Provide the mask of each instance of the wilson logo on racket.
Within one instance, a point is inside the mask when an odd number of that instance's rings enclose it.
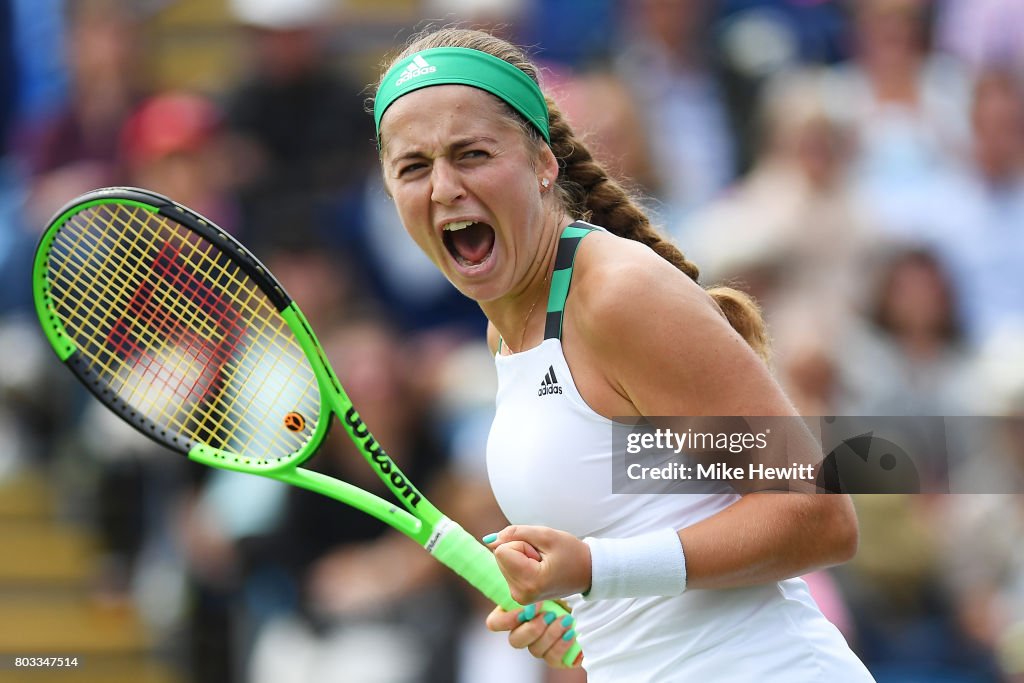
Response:
[[[306,420],[300,413],[292,411],[286,414],[284,418],[284,425],[289,431],[298,433],[304,430],[306,425]]]
[[[364,451],[369,455],[381,473],[389,478],[391,483],[408,501],[411,506],[417,506],[422,498],[417,491],[402,475],[393,464],[390,458],[370,433],[354,407],[350,407],[345,414],[345,421],[349,427],[353,438],[361,440]]]

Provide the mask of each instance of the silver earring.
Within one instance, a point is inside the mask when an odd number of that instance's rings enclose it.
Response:
[[[547,178],[543,178],[541,182],[541,185],[546,189],[548,188],[550,184],[550,180]]]

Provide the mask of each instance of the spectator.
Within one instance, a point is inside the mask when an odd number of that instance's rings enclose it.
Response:
[[[878,682],[941,681],[945,683],[994,683],[998,680],[993,669],[991,653],[967,636],[957,618],[953,597],[948,589],[939,560],[946,546],[947,530],[935,521],[943,518],[944,498],[924,495],[864,494],[855,497],[861,528],[861,544],[856,558],[837,573],[857,627],[859,652]]]
[[[936,256],[927,250],[910,248],[899,250],[888,256],[878,278],[878,286],[868,309],[868,325],[857,328],[860,333],[849,335],[841,358],[847,384],[852,385],[857,396],[856,413],[864,415],[958,415],[972,412],[969,400],[971,385],[970,356],[966,346],[953,280]]]
[[[732,179],[735,172],[734,143],[729,126],[729,112],[722,97],[711,60],[711,47],[709,43],[710,5],[706,0],[630,0],[625,6],[626,29],[617,67],[624,81],[632,86],[652,146],[650,150],[659,181],[657,198],[663,201],[662,220],[669,225],[681,226],[684,218],[710,200]]]
[[[144,95],[139,39],[141,34],[137,15],[125,3],[114,0],[86,0],[70,4],[67,66],[71,72],[71,95],[64,108],[26,134],[28,148],[25,153],[32,180],[28,219],[32,225],[43,226],[53,213],[72,197],[94,188],[123,182],[123,175],[118,163],[118,151],[122,126]]]
[[[634,187],[644,195],[658,196],[665,183],[653,163],[653,143],[644,124],[644,114],[633,98],[629,85],[616,73],[597,69],[587,71],[569,79],[561,88],[557,98],[575,130],[593,143],[594,153],[605,165],[611,175],[628,187]]]
[[[921,230],[938,225],[938,214],[950,208],[943,204],[943,186],[950,172],[966,155],[969,137],[967,115],[970,83],[956,61],[930,51],[930,4],[925,0],[867,0],[855,4],[855,55],[853,61],[839,68],[842,86],[833,93],[833,102],[840,102],[852,114],[856,145],[855,173],[859,191],[886,231],[912,242],[930,237]]]
[[[24,314],[32,310],[29,292],[31,257],[39,227],[25,213],[29,171],[26,155],[32,145],[27,142],[39,120],[50,120],[65,101],[67,85],[62,46],[64,42],[63,8],[60,0],[0,0],[0,314]]]
[[[938,42],[942,47],[965,61],[973,68],[982,69],[995,64],[1009,64],[1024,68],[1024,6],[1016,0],[945,0],[938,4],[939,12],[937,23]]]
[[[832,64],[849,57],[851,32],[846,1],[835,0],[723,0],[716,3],[714,23],[712,27],[719,78],[731,115],[731,130],[737,149],[735,154],[740,172],[745,172],[753,162],[759,145],[755,113],[763,86],[784,72],[805,65]]]
[[[246,171],[240,189],[244,226],[256,250],[260,241],[283,228],[275,219],[285,207],[319,204],[338,196],[371,172],[373,159],[373,133],[360,96],[361,86],[348,75],[331,68],[327,29],[331,25],[333,4],[327,0],[232,0],[231,8],[243,25],[252,50],[250,69],[243,83],[230,94],[227,110],[227,127],[236,137],[237,167]],[[316,226],[321,236],[328,226]]]
[[[985,433],[975,443],[986,444],[962,464],[954,479],[960,485],[956,490],[980,495],[949,496],[945,509],[934,521],[947,531],[940,564],[955,605],[958,619],[968,637],[996,654],[1002,681],[1020,681],[1024,672],[1024,553],[1018,540],[1024,531],[1024,407],[1024,377],[1014,365],[1020,356],[1021,344],[1019,338],[1011,357],[985,354],[982,365],[991,364],[1002,376],[1002,383],[988,395],[991,418],[979,423]]]
[[[236,208],[230,198],[226,151],[222,133],[222,114],[213,103],[201,95],[183,92],[166,92],[152,97],[141,103],[124,124],[120,139],[120,155],[129,184],[160,192],[209,218],[229,232],[237,232]]]
[[[807,70],[778,78],[766,92],[762,108],[764,143],[753,169],[733,190],[694,218],[687,231],[693,237],[684,244],[703,265],[708,280],[734,279],[753,291],[765,308],[770,320],[774,310],[788,307],[787,298],[803,299],[813,291],[815,307],[842,315],[857,298],[873,227],[851,191],[848,179],[850,153],[848,125],[831,98],[834,81],[824,70]]]
[[[1004,70],[994,69],[979,75],[975,89],[971,113],[973,136],[973,163],[950,189],[952,196],[941,203],[950,211],[941,224],[944,230],[936,236],[938,247],[955,276],[970,342],[980,346],[999,333],[1000,328],[1020,326],[1024,321],[1024,274],[1019,266],[1024,260],[1024,109],[1024,88],[1016,76]]]

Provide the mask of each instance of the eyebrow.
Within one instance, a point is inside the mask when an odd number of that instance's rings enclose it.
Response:
[[[482,135],[458,138],[447,147],[452,150],[468,147],[483,142],[491,144],[497,144],[497,140],[491,137]],[[422,151],[414,149],[405,152],[393,158],[390,163],[392,166],[405,160],[422,158],[426,156]]]

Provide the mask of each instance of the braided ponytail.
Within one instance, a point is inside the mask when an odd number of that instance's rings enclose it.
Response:
[[[617,180],[608,175],[607,171],[575,136],[568,122],[552,100],[547,98],[550,118],[551,146],[561,170],[556,186],[561,192],[568,212],[576,218],[592,222],[619,236],[643,243],[696,281],[700,270],[653,228],[648,217]]]

